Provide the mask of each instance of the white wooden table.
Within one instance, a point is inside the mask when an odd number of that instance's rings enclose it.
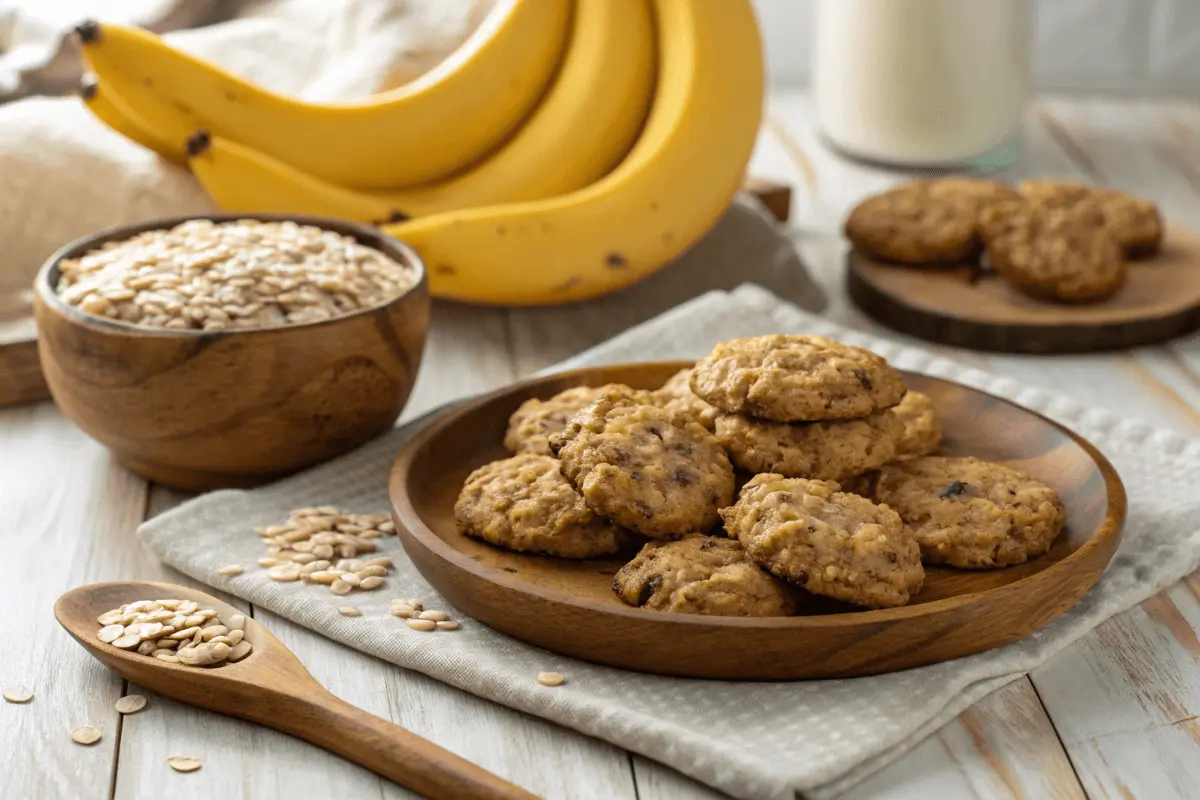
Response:
[[[222,798],[403,797],[408,793],[332,756],[273,732],[151,696],[148,710],[120,720],[112,705],[123,692],[135,692],[89,657],[53,622],[52,601],[67,588],[95,580],[135,578],[187,581],[143,553],[132,532],[138,523],[181,499],[124,471],[48,403],[0,412],[0,599],[5,612],[0,630],[0,685],[25,684],[37,691],[32,704],[0,704],[0,796],[8,800],[170,797]],[[1196,798],[1200,791],[1200,573],[1104,625],[1033,674],[981,701],[901,760],[850,792],[851,798]],[[299,654],[319,681],[348,701],[403,725],[545,797],[656,800],[718,797],[716,793],[653,762],[349,650],[259,608],[250,611]],[[1024,130],[1024,155],[1011,174],[1084,177],[1124,187],[1157,200],[1171,220],[1200,230],[1200,105],[1047,97],[1033,107]],[[705,287],[692,276],[682,275],[595,305],[565,310],[510,311],[438,306],[409,417],[454,397],[496,387],[591,345]],[[861,328],[874,326],[847,304],[840,284],[842,245],[835,232],[845,212],[862,195],[900,179],[898,175],[841,161],[819,143],[804,94],[776,94],[751,171],[793,183],[798,248],[829,297],[829,316]],[[944,350],[966,362],[1194,435],[1200,427],[1200,337],[1117,354],[1063,357],[1013,357]],[[165,758],[178,752],[204,757],[204,769],[188,776],[170,771]],[[84,723],[100,726],[105,738],[89,749],[71,744],[67,731]],[[732,287],[746,274],[708,278]]]

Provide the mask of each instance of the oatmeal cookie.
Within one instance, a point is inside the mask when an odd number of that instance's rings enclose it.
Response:
[[[947,178],[933,181],[914,181],[864,200],[849,214],[844,227],[845,235],[859,252],[890,261],[912,264],[959,263],[976,259],[982,249],[977,229],[978,214],[990,202],[1018,197],[1015,190],[1000,182],[970,178]]]
[[[943,434],[943,430],[932,401],[926,394],[910,389],[900,403],[892,409],[903,425],[903,431],[895,452],[896,458],[904,458],[927,455],[936,451],[940,445]]]
[[[561,473],[559,462],[550,456],[524,453],[487,464],[474,471],[467,479],[455,505],[455,517],[460,530],[466,534],[510,550],[569,558],[593,558],[616,553],[629,536],[613,524],[595,514]]]
[[[1071,181],[1038,180],[1022,182],[1019,186],[1022,195],[1034,201],[1049,205],[1072,205],[1082,202],[1096,202],[1105,216],[1108,230],[1122,247],[1126,258],[1142,258],[1152,256],[1160,249],[1164,231],[1162,216],[1156,204],[1111,188],[1095,187]]]
[[[784,422],[808,421],[861,417],[898,404],[906,391],[902,376],[881,357],[863,349],[840,343],[822,336],[804,336],[778,334],[751,338],[740,338],[719,344],[692,370],[691,387],[698,396],[722,411]]]
[[[734,480],[732,466],[714,436],[697,422],[677,417],[662,409],[644,404],[629,392],[611,391],[574,417],[563,431],[551,437],[550,446],[562,463],[564,474],[581,493],[591,508],[601,515],[650,538],[673,538],[713,527],[719,520],[718,510],[732,502]]]
[[[756,565],[737,541],[713,536],[690,535],[678,541],[649,543],[627,564],[619,570],[612,582],[613,591],[629,605],[660,611],[727,616],[784,616],[794,612],[793,600],[786,586]]]
[[[504,438],[504,445],[511,453],[530,452],[545,455],[551,455],[548,439],[553,434],[562,431],[575,414],[609,391],[622,390],[634,393],[631,389],[619,384],[608,384],[600,387],[579,386],[567,389],[546,400],[532,398],[523,402],[510,417],[507,431]]]
[[[989,206],[981,216],[981,227],[992,267],[1004,278],[1026,293],[1044,298],[1066,302],[1092,302],[1105,299],[1117,291],[1125,281],[1127,270],[1120,246],[1107,229],[1104,215],[1095,203],[1085,201],[1072,205],[1050,205],[1028,201],[1004,201]]]
[[[801,423],[779,423],[737,415],[719,415],[716,420],[716,434],[737,468],[754,473],[777,473],[790,477],[838,480],[882,466],[892,460],[905,429],[903,422],[890,408],[861,418]]]
[[[1045,553],[1064,527],[1065,510],[1055,490],[1010,468],[972,458],[954,458],[926,456],[886,466],[870,476],[867,492],[872,499],[895,510],[916,535],[924,562],[973,569],[984,569],[1010,566]]]
[[[775,474],[758,475],[744,487],[736,504],[722,511],[726,530],[740,541],[755,562],[777,576],[801,586],[810,592],[869,608],[903,606],[920,590],[924,577],[918,544],[895,512],[860,496],[842,492],[836,482],[788,478]]]
[[[716,409],[696,395],[690,387],[691,368],[686,368],[673,375],[662,387],[647,394],[650,404],[664,409],[674,414],[680,414],[694,419],[708,429],[713,430]]]

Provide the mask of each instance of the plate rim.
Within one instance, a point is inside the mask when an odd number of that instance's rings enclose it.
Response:
[[[706,628],[786,630],[837,629],[872,624],[884,624],[951,611],[1025,588],[1070,571],[1076,563],[1087,560],[1093,551],[1116,539],[1096,579],[1070,604],[1074,606],[1104,574],[1124,532],[1128,506],[1124,484],[1112,463],[1087,439],[1049,417],[998,395],[943,377],[902,369],[900,373],[935,380],[983,395],[1037,417],[1062,432],[1082,448],[1100,471],[1108,497],[1103,521],[1075,551],[1044,569],[1004,585],[918,604],[882,609],[866,609],[828,614],[772,617],[746,617],[684,614],[604,604],[559,591],[547,590],[513,578],[506,573],[481,564],[447,543],[425,524],[406,491],[397,491],[405,484],[417,452],[441,430],[479,407],[499,397],[524,391],[540,384],[595,372],[601,369],[660,368],[665,372],[695,365],[695,360],[682,359],[639,362],[615,362],[533,375],[461,402],[430,420],[402,446],[388,474],[388,497],[397,525],[440,559],[480,580],[548,602],[570,605],[590,612],[616,615],[630,620]],[[414,566],[425,575],[414,558]]]

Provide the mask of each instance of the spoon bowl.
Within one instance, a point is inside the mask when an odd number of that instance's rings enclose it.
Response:
[[[253,648],[240,662],[204,667],[187,666],[120,649],[97,638],[101,626],[97,618],[105,612],[136,601],[168,598],[194,601],[225,619],[243,612],[209,594],[183,586],[157,582],[125,581],[90,584],[68,591],[55,602],[55,617],[71,636],[100,661],[126,680],[178,701],[270,727],[322,747],[429,798],[486,798],[490,800],[529,800],[535,796],[387,720],[376,717],[335,697],[313,679],[298,658],[264,627],[246,615],[245,638]]]

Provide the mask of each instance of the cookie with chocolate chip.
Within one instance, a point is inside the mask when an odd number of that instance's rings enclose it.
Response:
[[[905,430],[904,423],[890,408],[856,419],[793,423],[772,422],[739,415],[722,414],[716,418],[715,432],[737,468],[753,473],[777,473],[790,477],[813,478],[823,480],[839,480],[882,466],[893,459]]]
[[[791,614],[794,609],[793,600],[787,587],[755,564],[737,540],[701,535],[691,535],[677,541],[647,543],[632,560],[619,570],[612,582],[613,591],[628,605],[654,610],[681,613],[727,616],[782,616]]]
[[[583,498],[561,473],[559,461],[549,456],[523,452],[511,458],[489,463],[477,469],[468,476],[455,505],[455,518],[461,532],[505,549],[568,558],[595,558],[616,553],[629,536],[618,527],[594,513],[585,503]]]
[[[608,384],[598,387],[580,386],[567,389],[545,400],[531,398],[522,403],[510,417],[504,440],[505,447],[512,453],[528,452],[546,455],[551,454],[548,441],[550,436],[563,430],[574,415],[607,392],[614,390],[634,391],[620,384]]]
[[[881,357],[867,350],[838,342],[822,336],[776,334],[758,337],[735,339],[719,344],[694,367],[691,376],[691,388],[700,398],[726,413],[741,414],[782,422],[793,422],[862,417],[898,404],[907,391],[902,376]]]
[[[718,510],[733,501],[734,474],[727,456],[713,435],[697,422],[642,402],[636,393],[614,389],[575,416],[563,431],[550,437],[550,447],[562,463],[563,472],[597,514],[653,539],[673,538],[710,529],[719,521]]]
[[[868,476],[862,491],[872,499],[895,510],[917,537],[923,562],[969,569],[990,569],[1018,564],[1047,552],[1064,527],[1065,509],[1055,490],[1012,468],[976,459],[927,456],[888,465]]]
[[[755,562],[779,578],[798,585],[809,592],[869,608],[893,607],[906,604],[920,589],[925,579],[918,544],[895,511],[860,496],[842,491],[837,482],[790,478],[775,474],[757,475],[742,489],[737,503],[721,512],[728,534],[738,539]]]

